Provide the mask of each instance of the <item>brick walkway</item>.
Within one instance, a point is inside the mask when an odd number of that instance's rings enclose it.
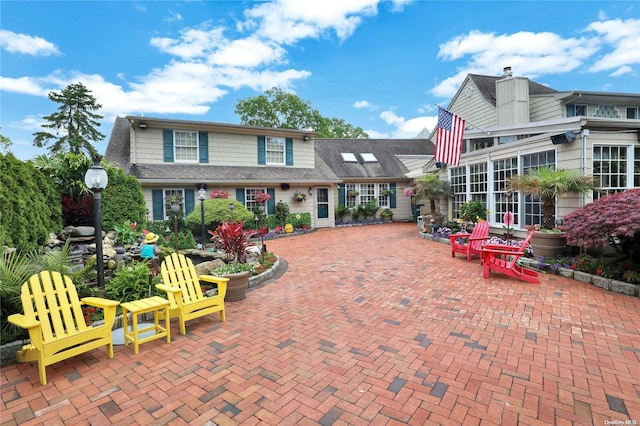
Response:
[[[541,286],[526,284],[496,275],[484,281],[478,259],[469,264],[461,257],[451,259],[448,246],[419,238],[414,224],[393,224],[322,230],[306,235],[269,241],[268,248],[288,261],[288,271],[280,278],[250,293],[246,300],[227,304],[227,322],[221,324],[216,318],[188,322],[186,336],[179,336],[174,320],[171,345],[159,340],[143,344],[137,357],[131,347],[116,346],[114,360],[107,360],[103,348],[47,368],[49,385],[40,386],[36,364],[12,364],[2,366],[1,424],[230,425],[234,424],[335,425],[453,424],[476,425],[610,424],[614,421],[640,420],[640,300],[557,276],[543,276]]]

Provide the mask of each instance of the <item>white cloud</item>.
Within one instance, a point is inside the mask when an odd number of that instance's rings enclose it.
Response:
[[[395,129],[391,131],[391,138],[415,138],[424,128],[433,129],[437,123],[437,116],[429,117],[430,116],[415,117],[410,119],[406,119],[397,115],[391,111],[385,111],[380,114],[380,118]]]
[[[547,32],[536,33],[523,31],[512,34],[497,35],[493,33],[485,33],[475,30],[464,35],[458,36],[440,45],[438,57],[448,62],[468,57],[467,63],[456,75],[441,82],[432,89],[433,94],[440,97],[452,97],[467,74],[472,73],[487,75],[498,75],[504,66],[511,66],[518,75],[534,78],[541,75],[564,73],[576,70],[599,49],[599,41],[595,38],[564,38],[558,34]]]
[[[28,77],[13,78],[0,76],[0,91],[11,92],[39,96],[45,96],[48,92],[38,81],[36,78]]]
[[[19,34],[6,30],[0,30],[0,47],[8,52],[37,56],[47,56],[60,54],[59,50],[53,43],[49,42],[42,38],[23,34]]]
[[[355,101],[353,107],[357,109],[367,108],[367,109],[372,107],[372,106],[368,101],[364,100],[360,101]]]
[[[586,31],[596,32],[598,37],[611,46],[613,50],[600,58],[589,70],[593,72],[616,70],[612,75],[621,75],[628,72],[629,66],[635,64],[640,64],[640,19],[629,19],[627,20],[616,19],[605,21],[592,23],[587,27]]]
[[[245,12],[246,21],[241,24],[241,28],[256,30],[256,34],[264,38],[284,44],[291,45],[304,38],[318,38],[326,32],[333,31],[339,39],[343,41],[352,35],[355,30],[363,21],[363,17],[376,15],[378,6],[383,1],[379,0],[280,0],[278,1],[261,3]],[[391,11],[400,11],[412,0],[394,0],[391,7]]]
[[[183,19],[182,15],[179,13],[171,11],[169,11],[169,16],[165,18],[164,19],[165,22],[169,22],[182,21]]]

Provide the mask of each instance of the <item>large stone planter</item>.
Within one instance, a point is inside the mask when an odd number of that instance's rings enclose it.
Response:
[[[249,280],[251,274],[250,270],[238,273],[232,274],[226,274],[222,277],[227,278],[230,280],[227,284],[227,291],[225,297],[225,302],[238,301],[246,298],[246,293],[248,288]]]
[[[533,251],[533,255],[536,257],[552,258],[562,254],[566,246],[565,232],[550,232],[548,233],[539,231],[535,231],[531,240],[531,244]]]

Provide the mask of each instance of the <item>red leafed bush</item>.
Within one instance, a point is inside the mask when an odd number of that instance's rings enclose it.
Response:
[[[211,240],[215,247],[223,249],[230,257],[232,262],[244,263],[246,259],[246,249],[250,246],[249,239],[258,233],[257,231],[244,229],[244,222],[238,222],[231,221],[224,222],[214,231],[208,231],[212,236]]]
[[[633,189],[606,196],[575,211],[564,217],[564,224],[561,228],[566,232],[567,244],[588,248],[595,247],[605,247],[611,245],[616,239],[620,242],[615,244],[616,248],[635,261],[640,260],[640,210],[640,189]]]

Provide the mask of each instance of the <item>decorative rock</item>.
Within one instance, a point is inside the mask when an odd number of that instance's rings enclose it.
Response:
[[[558,268],[558,274],[565,277],[569,278],[573,278],[575,270],[568,268]]]
[[[72,227],[66,227],[65,230],[69,230],[72,237],[82,237],[93,236],[95,233],[95,229],[94,227],[86,226],[79,226],[75,227],[71,226]]]
[[[611,279],[598,276],[594,275],[593,277],[592,275],[592,284],[598,287],[603,288],[609,290],[611,290]]]
[[[573,278],[579,281],[586,283],[591,284],[592,280],[592,275],[584,272],[579,271],[575,271],[574,273],[574,277]]]
[[[617,293],[620,293],[628,295],[638,295],[638,290],[640,286],[635,284],[625,282],[616,280],[611,280],[611,290]]]
[[[215,260],[203,262],[196,265],[195,266],[196,271],[198,275],[211,275],[211,271],[225,265],[225,262],[220,259],[215,259]]]

